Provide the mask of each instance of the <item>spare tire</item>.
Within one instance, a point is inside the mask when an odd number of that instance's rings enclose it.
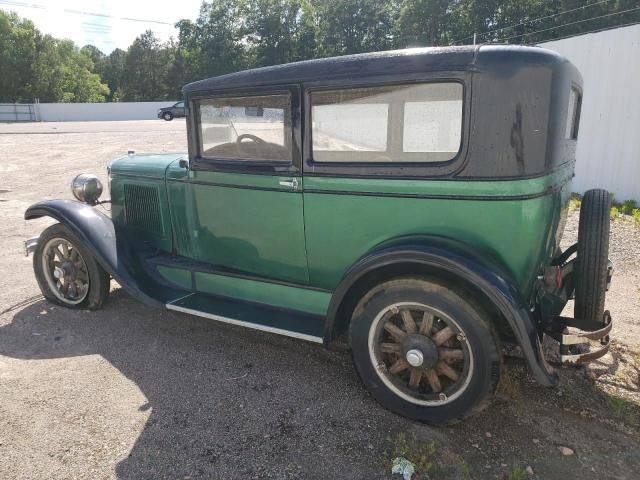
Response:
[[[585,193],[581,202],[579,224],[577,255],[575,270],[575,296],[574,315],[576,319],[592,322],[603,322],[605,295],[607,286],[609,237],[610,233],[610,215],[611,201],[607,190],[593,189]]]

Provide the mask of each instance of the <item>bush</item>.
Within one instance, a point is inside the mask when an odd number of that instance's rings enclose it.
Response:
[[[579,209],[581,204],[581,195],[577,193],[572,193],[569,202],[569,209],[572,210]]]
[[[613,220],[620,215],[620,212],[618,208],[614,206],[612,206],[610,210],[610,216],[611,220]]]
[[[621,213],[627,215],[632,215],[633,211],[636,210],[637,205],[636,201],[632,200],[625,200],[619,207]]]
[[[635,208],[632,213],[632,215],[637,225],[640,226],[640,208]]]

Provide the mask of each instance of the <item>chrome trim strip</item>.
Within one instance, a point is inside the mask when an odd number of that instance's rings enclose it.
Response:
[[[39,238],[39,236],[34,236],[24,241],[25,256],[27,256],[28,257],[30,253],[33,253],[36,249],[38,244]]]
[[[261,325],[221,316],[183,307],[177,306],[169,303],[165,305],[167,309],[198,316],[230,324],[278,334],[304,340],[315,343],[323,343],[323,338],[299,333],[287,330]]]
[[[168,304],[172,304],[191,296],[195,294],[193,292],[189,292],[184,295],[179,297],[175,299],[170,301]]]

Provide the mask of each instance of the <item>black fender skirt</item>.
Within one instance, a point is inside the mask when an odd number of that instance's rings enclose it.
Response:
[[[507,320],[520,347],[531,372],[540,384],[546,386],[555,386],[559,380],[557,373],[545,360],[535,319],[517,291],[498,266],[485,263],[469,248],[455,241],[439,238],[421,238],[416,242],[384,246],[360,259],[345,275],[338,286],[329,305],[324,339],[326,345],[333,339],[335,323],[339,308],[351,287],[367,274],[377,269],[397,264],[412,264],[434,272],[443,272],[460,279],[487,297],[497,308]]]
[[[131,242],[123,241],[117,236],[112,220],[100,211],[86,204],[70,200],[49,200],[34,204],[27,209],[24,216],[26,220],[49,216],[64,225],[83,242],[83,246],[91,252],[102,267],[133,297],[149,305],[160,307],[164,305],[167,296],[171,296],[170,290],[155,279],[145,267],[145,261],[132,249]]]

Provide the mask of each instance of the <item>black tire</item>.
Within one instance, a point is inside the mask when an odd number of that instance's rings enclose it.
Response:
[[[163,112],[162,118],[166,121],[170,121],[174,118],[173,114],[169,112],[165,112],[164,114]]]
[[[611,201],[607,191],[599,189],[588,190],[584,195],[581,203],[579,225],[577,254],[575,276],[576,280],[574,314],[575,318],[592,322],[602,322],[604,312],[607,276],[610,224],[610,215]]]
[[[68,228],[61,224],[54,224],[43,231],[39,238],[37,247],[33,257],[33,267],[38,284],[44,297],[51,302],[68,308],[96,310],[102,307],[108,297],[110,289],[110,276],[97,262],[91,253],[86,249],[82,243]],[[63,239],[70,243],[80,256],[86,267],[88,278],[88,290],[83,300],[78,303],[71,303],[60,298],[54,291],[48,280],[44,270],[44,250],[50,240]]]
[[[469,296],[429,280],[418,278],[403,278],[390,281],[380,285],[365,295],[356,308],[350,327],[351,344],[354,363],[363,382],[370,393],[382,406],[405,417],[434,425],[443,425],[454,422],[481,410],[487,406],[498,384],[501,367],[501,359],[499,339],[486,313],[470,300]],[[430,385],[432,380],[424,377],[418,381],[417,390],[431,391],[422,397],[419,391],[413,399],[393,386],[394,380],[390,381],[391,372],[386,366],[382,368],[380,363],[374,366],[375,356],[370,347],[371,338],[375,337],[381,312],[398,304],[405,305],[409,303],[422,305],[440,312],[454,320],[458,327],[456,336],[449,341],[457,341],[462,337],[471,367],[465,367],[466,377],[461,375],[458,390],[443,390],[451,393],[450,398],[440,396],[440,402],[432,401],[427,405],[420,398],[437,395],[437,390],[425,385],[425,379]],[[424,364],[416,369],[425,371],[431,369]],[[395,357],[396,361],[403,359],[403,353]],[[433,321],[441,322],[437,315]],[[438,332],[437,325],[431,332]],[[388,343],[380,343],[380,348]],[[450,389],[459,384],[454,383]]]

